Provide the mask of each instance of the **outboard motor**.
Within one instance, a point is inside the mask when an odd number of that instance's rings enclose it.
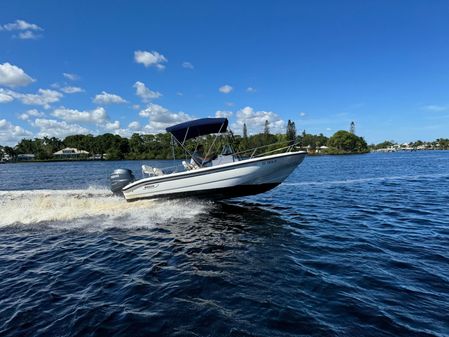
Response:
[[[114,170],[110,177],[111,182],[111,186],[110,188],[112,192],[116,195],[122,195],[122,188],[129,184],[135,180],[135,178],[131,170],[127,169],[117,169],[115,170]]]

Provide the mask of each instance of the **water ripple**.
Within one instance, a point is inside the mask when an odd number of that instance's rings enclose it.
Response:
[[[299,336],[449,336],[449,322],[446,317],[449,310],[448,244],[449,240],[449,152],[424,153],[376,154],[363,156],[311,157],[280,187],[265,194],[225,203],[210,203],[193,200],[126,202],[110,195],[105,186],[105,177],[115,163],[57,163],[59,174],[49,164],[3,165],[0,171],[0,336]],[[45,179],[34,180],[33,190],[26,190],[31,179],[28,170],[42,174]],[[91,173],[91,181],[81,180],[79,172],[86,172],[87,164]],[[141,162],[129,162],[130,168],[137,169]]]

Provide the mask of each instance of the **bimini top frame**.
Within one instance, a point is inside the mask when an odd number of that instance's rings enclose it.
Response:
[[[187,140],[210,134],[219,134],[230,133],[230,130],[228,130],[228,122],[227,118],[203,118],[195,120],[186,122],[179,124],[166,128],[167,132],[171,133],[172,139],[173,159],[175,160],[175,155],[174,148],[175,142],[178,143],[189,156],[192,157],[192,155],[184,145]],[[207,158],[213,147],[218,136],[217,135],[214,140],[212,144],[206,154]]]
[[[228,122],[227,118],[203,118],[195,120],[186,122],[179,124],[166,128],[166,131],[172,134],[172,135],[180,145],[184,145],[185,142],[190,139],[205,135],[220,133],[227,133]]]

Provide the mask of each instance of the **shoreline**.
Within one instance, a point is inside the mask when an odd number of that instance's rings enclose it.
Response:
[[[167,161],[173,161],[173,158],[168,159],[148,158],[143,159],[110,159],[112,160],[104,159],[57,159],[35,160],[12,161],[0,162],[0,166],[1,164],[42,163],[70,162],[91,162],[128,161],[146,161],[150,160]],[[406,153],[415,153],[437,151],[449,151],[449,150],[445,149],[425,149],[427,150],[405,151],[378,151],[356,152],[328,153],[307,153],[307,156],[313,157],[326,156],[343,156],[348,155],[352,156],[355,155],[378,154]],[[185,160],[185,158],[177,158],[174,160]]]

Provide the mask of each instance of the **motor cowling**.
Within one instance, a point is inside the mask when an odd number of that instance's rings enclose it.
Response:
[[[131,170],[127,169],[118,169],[114,170],[110,177],[111,183],[110,188],[113,193],[117,195],[122,195],[122,188],[129,184],[135,180],[135,178]]]

